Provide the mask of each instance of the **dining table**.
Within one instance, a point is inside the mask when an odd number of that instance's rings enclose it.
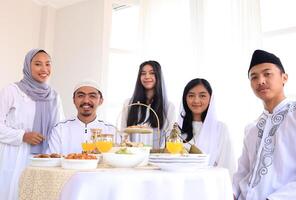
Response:
[[[130,168],[116,168],[99,164],[97,168],[92,170],[82,170],[64,169],[60,167],[38,167],[28,166],[23,172],[20,179],[19,190],[19,200],[102,200],[161,200],[165,199],[176,200],[233,200],[233,195],[230,177],[227,169],[215,167],[205,167],[196,169],[180,170],[175,169],[169,170],[164,170],[154,165],[149,164],[146,166]]]

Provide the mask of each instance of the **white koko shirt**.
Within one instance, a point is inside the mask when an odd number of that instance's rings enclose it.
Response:
[[[210,165],[220,167],[228,168],[231,178],[236,169],[236,162],[232,143],[230,138],[230,134],[227,127],[223,122],[219,121],[217,121],[218,125],[217,125],[219,134],[216,134],[216,138],[207,138],[203,137],[203,139],[200,138],[200,134],[203,124],[202,122],[194,121],[192,122],[193,132],[193,137],[189,142],[190,144],[194,144],[196,147],[200,148],[203,153],[207,154],[211,157],[212,163],[210,163]],[[207,147],[212,141],[213,143],[217,144],[215,149],[211,153],[211,148],[206,148],[202,149],[200,144],[204,142],[203,147]],[[191,145],[187,144],[185,144],[185,149],[190,150]],[[187,134],[185,134],[181,136],[186,140]],[[202,140],[205,139],[207,140]]]
[[[89,129],[96,128],[102,129],[102,133],[107,134],[111,134],[115,135],[117,129],[112,125],[107,123],[97,118],[93,121],[87,124],[82,122],[76,117],[66,120],[57,124],[52,130],[51,137],[49,141],[49,153],[60,153],[65,155],[71,153],[82,153],[82,148],[81,144],[86,141],[90,141],[92,133]]]
[[[233,181],[233,187],[235,196],[240,200],[264,200],[267,198],[270,200],[291,200],[296,199],[296,103],[286,99],[274,108],[272,114],[265,110],[258,119],[256,123],[250,125],[246,128],[242,155],[239,160],[238,170],[234,176]]]

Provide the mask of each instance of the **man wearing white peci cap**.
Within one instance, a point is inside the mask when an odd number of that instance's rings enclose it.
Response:
[[[102,133],[107,134],[113,134],[114,136],[116,130],[114,126],[103,121],[98,119],[96,111],[99,106],[103,103],[103,97],[98,84],[92,80],[85,80],[78,83],[75,87],[73,93],[73,101],[77,110],[77,116],[58,123],[52,130],[51,136],[49,142],[49,153],[59,153],[63,154],[76,153],[82,153],[82,143],[91,140],[91,129],[97,128],[101,129]]]

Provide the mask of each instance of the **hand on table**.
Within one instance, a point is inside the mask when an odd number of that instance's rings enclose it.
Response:
[[[27,143],[32,145],[36,145],[40,143],[45,139],[42,134],[32,131],[34,132],[25,132],[24,136],[23,137],[23,141]]]

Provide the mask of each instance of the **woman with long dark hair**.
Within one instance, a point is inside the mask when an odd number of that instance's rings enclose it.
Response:
[[[133,96],[125,102],[124,108],[124,112],[122,116],[122,127],[131,126],[141,124],[149,124],[152,128],[156,129],[158,125],[156,116],[147,108],[144,106],[132,106],[128,107],[129,104],[140,102],[140,103],[148,105],[155,111],[159,119],[159,125],[161,132],[161,139],[160,143],[164,146],[164,140],[166,132],[171,129],[175,120],[175,109],[172,103],[168,102],[166,94],[165,87],[160,64],[156,61],[149,60],[142,63],[139,68],[138,75],[134,91]],[[160,148],[158,141],[158,136],[155,129],[153,136],[149,135],[139,134],[133,134],[130,140],[137,142],[142,142],[146,144],[151,145],[155,148]]]
[[[212,89],[208,81],[204,79],[197,78],[190,81],[185,87],[183,93],[182,102],[183,108],[180,114],[179,121],[183,137],[185,142],[190,143],[185,146],[189,149],[192,144],[196,146],[202,150],[202,152],[210,155],[209,164],[212,166],[218,166],[228,168],[231,176],[235,169],[235,159],[228,129],[226,125],[222,122],[217,120]]]
[[[48,53],[41,49],[33,49],[26,54],[23,69],[24,78],[20,81],[9,85],[0,91],[0,178],[0,189],[1,199],[12,200],[18,199],[18,181],[21,173],[28,163],[29,154],[35,154],[42,153],[47,149],[49,134],[52,127],[63,118],[62,105],[59,96],[56,91],[46,83],[51,74],[51,59]]]

